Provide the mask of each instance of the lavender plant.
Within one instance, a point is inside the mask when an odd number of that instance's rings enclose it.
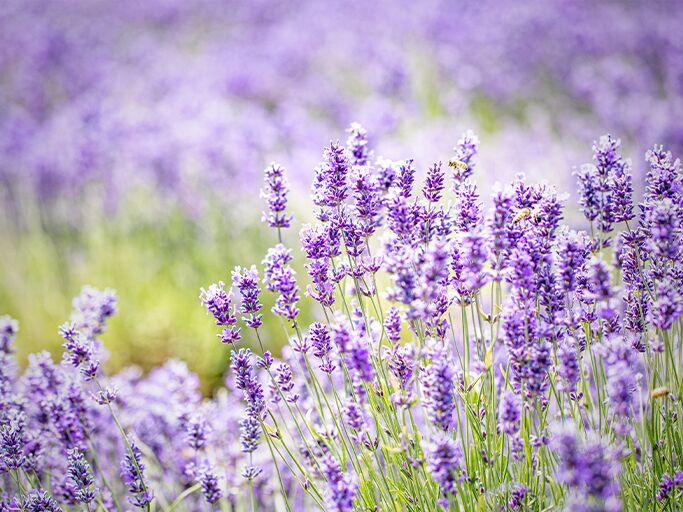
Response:
[[[414,161],[375,158],[365,129],[354,123],[346,146],[332,141],[316,169],[312,191],[316,224],[303,226],[294,245],[282,170],[275,164],[266,171],[268,208],[263,220],[278,231],[261,265],[234,268],[230,283],[219,282],[201,291],[200,301],[222,331],[217,337],[232,350],[226,382],[210,399],[200,396],[198,378],[182,363],[173,360],[145,375],[135,367],[109,377],[103,369],[108,355],[101,339],[117,306],[114,292],[86,287],[74,301],[73,317],[60,329],[65,351],[61,363],[35,353],[22,373],[13,359],[19,325],[9,317],[0,317],[0,511],[101,510],[331,510],[344,511],[379,510],[676,510],[683,495],[682,355],[681,237],[683,177],[680,162],[658,145],[645,154],[650,169],[642,199],[634,206],[630,167],[617,139],[605,135],[594,145],[594,162],[578,169],[578,202],[587,219],[585,231],[562,226],[565,197],[546,185],[528,183],[523,176],[494,192],[486,210],[475,183],[479,141],[471,132],[462,137],[447,164],[429,165],[421,190]],[[262,326],[278,322],[288,343],[276,358]],[[305,303],[313,304],[313,319],[301,310]],[[261,301],[272,293],[270,313]]]
[[[621,155],[620,141],[607,134],[594,144],[594,161],[577,170],[579,204],[589,224],[586,232],[562,226],[565,197],[546,185],[527,183],[523,175],[494,194],[488,212],[478,194],[474,169],[479,148],[476,135],[463,136],[449,162],[451,186],[448,191],[442,163],[430,167],[421,191],[417,191],[413,160],[393,162],[372,157],[365,131],[354,123],[347,147],[332,141],[315,173],[312,194],[317,222],[301,229],[300,246],[310,284],[297,284],[290,266],[297,247],[288,248],[282,237],[266,258],[263,285],[277,296],[273,311],[290,343],[283,352],[284,366],[277,367],[268,351],[260,357],[244,347],[232,353],[232,367],[244,393],[245,419],[241,421],[252,454],[262,440],[275,468],[282,468],[302,487],[308,507],[342,511],[363,510],[625,510],[674,508],[680,488],[683,426],[679,414],[682,393],[681,270],[682,179],[680,162],[658,145],[645,155],[650,168],[643,200],[635,207],[629,161]],[[296,305],[304,299],[316,302],[318,320],[307,326]],[[286,487],[281,487],[280,508],[294,510]],[[265,476],[249,468],[244,473],[250,483]]]

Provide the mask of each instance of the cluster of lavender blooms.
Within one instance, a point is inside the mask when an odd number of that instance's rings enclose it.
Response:
[[[0,183],[10,205],[18,207],[25,188],[37,194],[43,205],[103,188],[104,207],[113,208],[137,185],[151,186],[158,197],[169,197],[196,215],[210,189],[223,194],[254,177],[250,170],[276,155],[301,165],[301,157],[319,149],[320,135],[339,128],[351,118],[375,123],[374,130],[391,133],[404,121],[428,120],[435,108],[446,119],[460,119],[488,97],[503,114],[529,104],[529,119],[550,105],[553,113],[562,112],[557,128],[582,133],[596,122],[639,140],[660,140],[679,152],[682,146],[680,116],[668,114],[681,109],[681,50],[678,34],[682,14],[676,0],[649,2],[551,0],[542,4],[527,0],[502,5],[495,0],[422,3],[354,0],[341,6],[330,1],[244,2],[228,6],[221,0],[148,0],[142,5],[136,0],[102,1],[94,9],[89,0],[73,0],[67,6],[41,0],[7,0],[0,11],[0,134]],[[439,84],[425,90],[423,83]],[[77,218],[72,204],[68,214]]]
[[[683,420],[679,411],[683,394],[683,296],[682,279],[683,177],[680,162],[658,145],[647,152],[647,185],[640,203],[634,205],[630,168],[618,139],[606,135],[594,143],[594,162],[577,169],[578,204],[587,217],[585,231],[562,225],[565,198],[547,185],[528,183],[522,175],[494,192],[487,210],[476,186],[480,140],[470,131],[459,140],[451,158],[428,166],[423,181],[412,159],[390,160],[376,155],[362,126],[353,124],[346,143],[331,142],[315,170],[312,191],[316,223],[302,226],[297,246],[290,246],[294,220],[287,211],[287,188],[283,169],[275,164],[266,169],[264,221],[273,229],[274,243],[260,264],[233,269],[230,286],[223,281],[201,290],[200,300],[219,328],[218,338],[232,351],[225,385],[210,398],[201,397],[198,378],[176,360],[145,374],[133,367],[111,376],[104,371],[107,354],[101,339],[117,307],[115,293],[86,287],[74,301],[72,317],[58,330],[64,340],[64,357],[57,363],[46,353],[32,355],[22,373],[13,359],[19,325],[9,317],[0,317],[0,511],[137,510],[333,510],[345,512],[367,510],[675,510],[683,495]],[[263,326],[278,321],[287,342],[279,355],[271,354]],[[304,302],[314,305],[312,319],[302,312]],[[272,295],[272,309],[264,312],[264,295]]]
[[[462,136],[447,164],[437,162],[428,167],[421,188],[413,159],[394,161],[375,156],[364,128],[353,124],[346,145],[331,141],[314,173],[312,193],[316,223],[301,227],[299,247],[307,277],[296,279],[296,248],[285,245],[292,237],[273,219],[283,214],[278,175],[267,169],[263,193],[272,209],[263,219],[278,229],[279,241],[265,256],[262,274],[253,266],[247,294],[238,268],[233,275],[236,294],[214,285],[200,297],[219,325],[230,316],[232,329],[238,329],[237,308],[249,315],[257,310],[260,285],[275,295],[271,318],[260,317],[241,337],[259,341],[257,354],[230,337],[232,369],[244,402],[240,428],[244,450],[251,455],[242,472],[250,486],[268,477],[262,471],[273,466],[269,481],[298,483],[307,507],[348,512],[358,510],[565,510],[608,511],[675,508],[683,490],[681,400],[683,396],[682,338],[683,294],[682,279],[683,178],[680,162],[659,145],[647,151],[648,181],[641,201],[634,205],[631,162],[622,155],[621,141],[607,134],[595,141],[593,162],[577,168],[578,205],[588,221],[584,231],[562,225],[566,198],[545,184],[528,183],[523,175],[493,193],[487,210],[475,184],[479,141],[471,131]],[[265,349],[258,327],[278,316],[288,342],[279,361]],[[273,502],[278,509],[295,510],[290,487],[281,486]],[[299,312],[306,299],[315,305],[313,323]],[[272,460],[257,468],[250,458],[261,450]]]
[[[108,377],[100,367],[106,362],[107,353],[100,339],[108,320],[117,311],[116,296],[111,290],[99,291],[86,286],[75,300],[72,318],[60,328],[65,350],[61,361],[56,361],[46,352],[31,355],[26,369],[21,373],[14,357],[19,324],[8,316],[0,316],[0,511],[5,512],[25,511],[46,512],[85,510],[127,511],[132,510],[204,510],[222,507],[245,511],[253,503],[257,509],[271,509],[273,489],[265,483],[275,468],[266,465],[262,453],[247,454],[240,443],[240,386],[232,379],[210,399],[202,398],[199,379],[183,363],[173,360],[145,375],[136,367]],[[261,478],[250,488],[245,487],[241,473],[249,460]],[[291,496],[296,496],[297,488],[285,478]],[[255,430],[255,447],[261,431]]]

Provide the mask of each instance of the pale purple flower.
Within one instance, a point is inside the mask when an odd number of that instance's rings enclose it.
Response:
[[[552,448],[559,458],[559,463],[555,476],[559,482],[568,486],[570,491],[570,500],[576,500],[580,502],[591,499],[600,504],[602,510],[615,512],[622,509],[619,499],[619,482],[618,477],[621,469],[615,457],[601,440],[593,438],[583,441],[579,438],[579,434],[571,427],[566,425],[559,428],[553,437],[551,444]]]
[[[209,313],[213,315],[216,321],[216,325],[224,327],[223,332],[217,336],[221,339],[222,343],[231,344],[241,339],[240,329],[236,325],[237,320],[236,315],[236,307],[232,302],[232,290],[225,291],[224,284],[221,280],[219,283],[210,285],[208,289],[201,288],[200,299]]]
[[[443,508],[448,508],[448,498],[458,493],[458,485],[465,479],[464,464],[464,460],[461,448],[456,443],[449,435],[442,433],[438,433],[428,444],[425,451],[426,455],[427,468],[433,480],[439,484],[442,498],[438,501]]]
[[[508,390],[506,390],[501,394],[499,406],[498,417],[499,419],[498,424],[501,431],[506,434],[512,436],[516,435],[520,428],[521,414],[521,401],[519,396]]]
[[[340,512],[352,512],[354,508],[355,497],[358,489],[358,485],[353,477],[347,473],[343,472],[339,464],[331,454],[325,454],[321,459],[322,471],[327,481],[326,497],[330,510],[334,510]]]
[[[424,398],[423,406],[430,422],[437,427],[446,431],[451,428],[456,407],[455,396],[455,375],[454,366],[448,351],[441,342],[431,339],[425,349],[425,356],[428,361],[421,373],[421,380]]]
[[[422,193],[426,200],[431,203],[438,203],[441,199],[445,185],[444,181],[445,177],[441,162],[437,162],[428,169],[426,178]]]
[[[472,176],[475,165],[474,158],[477,155],[479,146],[479,139],[472,131],[468,131],[462,135],[454,150],[455,154],[452,161],[451,166],[453,168],[452,177],[453,177],[454,189],[457,189],[463,181]]]
[[[120,471],[121,478],[123,482],[127,487],[130,494],[129,500],[132,505],[138,508],[145,508],[150,504],[154,497],[146,483],[144,475],[145,466],[142,461],[142,453],[135,443],[130,442],[130,452],[127,452],[121,464]]]
[[[254,264],[249,268],[236,267],[232,273],[233,284],[239,290],[242,300],[240,308],[240,313],[245,316],[241,317],[249,327],[256,329],[262,325],[262,314],[259,313],[262,307],[258,297],[260,293],[258,272]]]
[[[558,344],[557,353],[557,373],[561,379],[560,390],[570,393],[574,393],[581,374],[581,370],[579,365],[578,352],[578,347],[572,338],[567,338]]]
[[[368,164],[370,158],[372,153],[368,147],[367,132],[359,123],[353,122],[347,130],[349,134],[346,144],[349,152],[351,156],[350,160],[353,165],[363,166]]]
[[[397,307],[392,305],[387,312],[385,317],[384,324],[385,331],[389,340],[393,343],[398,343],[401,338],[401,314]]]
[[[276,247],[269,249],[263,262],[265,266],[264,281],[268,290],[278,292],[276,303],[272,310],[276,314],[290,320],[295,320],[300,310],[297,306],[299,299],[299,293],[300,289],[297,284],[294,270],[287,264],[291,259],[290,250],[285,248],[282,244],[278,244]]]
[[[268,206],[268,212],[263,212],[263,221],[267,223],[269,227],[280,229],[290,227],[293,216],[285,213],[287,202],[287,195],[289,191],[289,184],[285,176],[285,169],[276,163],[271,163],[265,170],[264,188],[261,191],[261,197],[266,199]]]

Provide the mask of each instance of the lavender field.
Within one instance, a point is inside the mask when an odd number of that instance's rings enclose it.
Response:
[[[683,509],[683,168],[683,5],[674,0],[407,1],[58,0],[6,0],[0,11],[0,512],[189,511],[675,511]]]

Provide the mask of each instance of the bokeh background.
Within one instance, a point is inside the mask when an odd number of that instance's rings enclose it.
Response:
[[[477,179],[484,189],[521,171],[569,190],[574,166],[590,160],[592,141],[607,131],[621,138],[633,161],[637,183],[643,174],[642,152],[654,143],[662,143],[680,157],[683,147],[683,4],[677,0],[416,1],[248,0],[5,0],[0,3],[0,311],[20,320],[19,360],[35,350],[59,351],[58,325],[68,318],[71,298],[84,284],[117,289],[120,311],[106,337],[112,371],[132,363],[148,368],[173,357],[185,360],[202,378],[206,389],[218,381],[226,363],[224,350],[197,299],[199,288],[219,279],[227,281],[233,265],[260,262],[274,235],[260,223],[262,205],[258,197],[263,168],[273,159],[286,166],[293,187],[291,203],[299,225],[310,217],[307,206],[308,183],[323,146],[332,138],[343,140],[349,122],[358,121],[367,129],[375,153],[392,159],[413,158],[422,172],[435,160],[447,160],[461,132],[472,128],[482,140]],[[285,342],[278,331],[265,333],[273,348]],[[286,235],[293,246],[297,227]]]

